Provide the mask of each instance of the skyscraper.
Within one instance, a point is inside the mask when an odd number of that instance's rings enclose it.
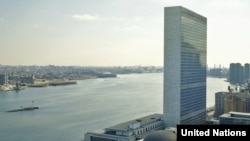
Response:
[[[239,63],[230,63],[230,83],[235,84],[240,84],[244,83],[244,73],[243,69],[244,70],[242,65]]]
[[[245,63],[244,66],[244,79],[247,83],[249,81],[250,77],[250,64],[249,63]]]
[[[206,74],[207,40],[207,18],[196,13],[190,10],[180,6],[176,6],[172,7],[165,7],[164,12],[164,104],[163,106],[164,122],[167,127],[174,127],[178,124],[201,124],[205,123],[206,119]]]
[[[6,78],[5,74],[0,74],[0,85],[2,85],[6,84]]]

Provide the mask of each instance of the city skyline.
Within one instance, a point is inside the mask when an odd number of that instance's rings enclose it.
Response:
[[[87,66],[130,66],[139,65],[146,66],[150,65],[159,66],[163,66],[163,7],[170,6],[181,5],[208,17],[208,34],[207,59],[208,67],[212,67],[219,64],[223,67],[228,67],[231,62],[247,63],[250,58],[247,53],[247,49],[250,45],[247,35],[250,30],[248,26],[250,23],[250,2],[243,0],[213,0],[209,1],[201,0],[194,0],[186,2],[179,0],[143,0],[127,1],[123,0],[115,1],[109,0],[105,1],[85,1],[75,0],[71,1],[59,0],[47,1],[49,0],[38,0],[34,1],[20,0],[6,1],[2,0],[0,3],[0,49],[1,51],[0,64],[5,65],[40,65]]]

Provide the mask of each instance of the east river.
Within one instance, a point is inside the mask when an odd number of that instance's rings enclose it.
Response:
[[[80,141],[84,139],[84,134],[88,131],[99,130],[126,121],[155,113],[162,113],[163,109],[163,73],[147,73],[145,74],[134,74],[118,75],[117,78],[105,78],[82,80],[77,81],[77,84],[73,85],[59,86],[50,86],[41,88],[33,87],[29,87],[24,90],[16,91],[0,91],[0,141]],[[229,83],[224,81],[226,79],[220,78],[213,78],[207,77],[207,107],[213,106],[215,97],[214,96],[215,92],[222,91],[227,91]],[[32,100],[34,106],[38,106],[39,109],[31,111],[14,112],[10,113],[6,111],[32,105]]]

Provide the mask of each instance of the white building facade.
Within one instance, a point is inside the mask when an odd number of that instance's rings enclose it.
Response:
[[[125,122],[105,129],[101,132],[89,132],[85,134],[85,138],[84,141],[134,141],[142,139],[149,133],[153,131],[165,129],[163,128],[165,127],[162,118],[162,114],[153,114],[141,118]]]
[[[192,11],[180,6],[175,6],[173,7],[165,7],[164,12],[164,103],[163,109],[164,115],[164,121],[167,127],[176,127],[177,124],[202,124],[206,122],[206,68],[207,62],[206,58],[207,56],[207,21],[206,17],[200,15]]]

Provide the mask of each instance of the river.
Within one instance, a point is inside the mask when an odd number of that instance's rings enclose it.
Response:
[[[147,73],[145,74],[132,74],[118,75],[117,78],[105,78],[82,80],[77,81],[77,85],[57,86],[51,86],[40,88],[29,87],[24,90],[18,91],[0,91],[0,141],[81,141],[84,137],[85,132],[101,129],[123,122],[150,114],[157,113],[162,113],[163,107],[163,73]],[[207,107],[214,106],[214,93],[220,91],[226,91],[229,84],[221,78],[213,78],[207,77]],[[21,106],[30,106],[34,100],[34,106],[39,106],[39,109],[31,111],[16,112],[10,113],[5,111],[18,108]]]

